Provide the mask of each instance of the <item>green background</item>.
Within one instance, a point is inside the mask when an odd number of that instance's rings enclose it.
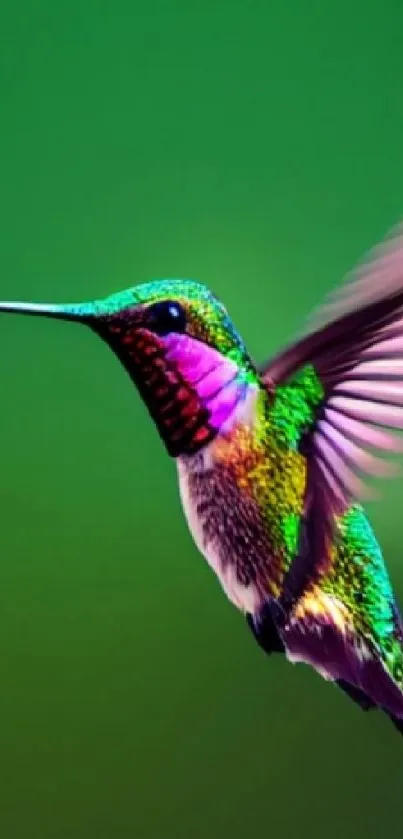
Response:
[[[179,507],[174,470],[130,382],[108,349],[88,332],[74,325],[8,317],[1,319],[0,740],[0,834],[3,839],[166,839],[244,839],[253,835],[320,838],[400,836],[402,826],[403,741],[382,714],[364,714],[308,668],[265,659],[193,545]],[[298,332],[309,312],[403,213],[403,6],[400,0],[340,0],[336,3],[217,0],[163,2],[3,0],[0,9],[0,290],[2,298],[72,301],[103,295],[158,276],[186,276],[202,280],[223,298],[254,356],[262,359]],[[398,594],[403,597],[402,514],[403,480],[384,486],[383,500],[371,510]]]

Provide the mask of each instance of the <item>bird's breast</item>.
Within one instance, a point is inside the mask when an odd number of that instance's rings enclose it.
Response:
[[[218,577],[228,597],[236,607],[246,612],[256,612],[268,597],[277,597],[281,592],[283,578],[295,554],[298,538],[298,529],[303,506],[305,483],[305,462],[298,452],[285,449],[270,443],[253,424],[242,422],[235,426],[229,434],[221,435],[196,455],[177,459],[180,493],[185,515],[196,545]]]
[[[186,519],[191,533],[197,547],[217,576],[228,598],[240,610],[246,612],[255,612],[259,607],[263,599],[258,580],[264,577],[264,566],[267,560],[269,546],[257,510],[240,495],[229,475],[219,468],[210,465],[202,452],[185,463],[181,459],[178,463],[178,471],[180,495]]]

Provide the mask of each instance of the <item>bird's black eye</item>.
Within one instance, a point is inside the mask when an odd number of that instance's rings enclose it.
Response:
[[[184,333],[186,326],[186,315],[185,311],[181,305],[175,301],[160,301],[150,306],[148,310],[148,315],[150,318],[150,324],[153,331],[159,335],[163,336],[173,332],[178,333]]]

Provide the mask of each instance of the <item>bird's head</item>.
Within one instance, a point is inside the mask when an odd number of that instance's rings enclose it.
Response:
[[[257,374],[243,343],[223,305],[204,285],[188,280],[160,280],[143,284],[100,300],[82,304],[50,305],[7,302],[0,303],[0,311],[36,315],[80,322],[88,326],[109,345],[129,373],[146,405],[171,456],[195,454],[232,422],[235,414],[247,397],[249,390],[257,388]]]

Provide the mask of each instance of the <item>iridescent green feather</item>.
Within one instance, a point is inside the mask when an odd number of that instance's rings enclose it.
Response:
[[[395,604],[393,590],[380,547],[365,513],[361,506],[353,505],[338,522],[334,548],[332,552],[330,568],[320,580],[321,589],[347,606],[355,630],[359,636],[366,639],[375,646],[387,669],[400,685],[403,681],[403,661],[402,640],[399,627],[396,622]]]
[[[297,448],[303,434],[313,426],[316,410],[323,398],[324,394],[321,382],[312,366],[306,366],[293,378],[291,382],[278,388],[273,406],[270,412],[270,422],[273,433],[278,440],[293,449]]]

